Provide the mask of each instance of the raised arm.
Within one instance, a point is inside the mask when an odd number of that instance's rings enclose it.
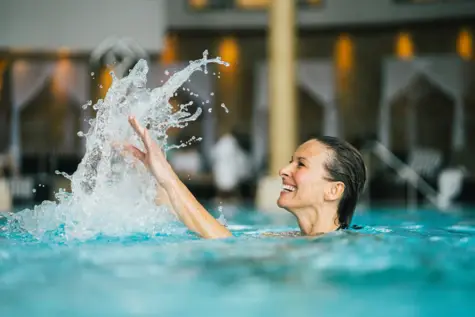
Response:
[[[132,145],[126,145],[126,149],[142,162],[148,168],[159,184],[157,191],[158,203],[168,203],[178,218],[192,231],[204,238],[224,238],[232,236],[231,232],[214,218],[198,201],[178,177],[166,159],[161,149],[152,139],[147,129],[143,128],[138,122],[135,117],[130,117],[129,122],[144,143],[145,153]],[[161,190],[166,191],[167,197],[161,198]]]

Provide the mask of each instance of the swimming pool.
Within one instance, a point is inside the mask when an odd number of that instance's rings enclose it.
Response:
[[[0,316],[243,316],[473,316],[475,288],[475,213],[468,209],[453,215],[422,209],[410,214],[402,209],[375,209],[358,212],[353,222],[364,227],[313,238],[261,237],[262,232],[292,230],[297,229],[292,217],[264,215],[246,207],[233,207],[240,210],[227,218],[235,237],[219,241],[201,240],[186,232],[171,234],[137,234],[118,237],[97,236],[86,241],[65,241],[49,235],[42,242],[3,230],[0,239]]]

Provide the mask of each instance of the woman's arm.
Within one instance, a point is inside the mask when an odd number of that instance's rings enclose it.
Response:
[[[231,232],[216,219],[203,207],[180,179],[175,175],[174,179],[171,180],[163,185],[171,205],[176,215],[191,231],[195,232],[204,238],[224,238],[232,236]]]
[[[155,201],[157,205],[166,205],[171,213],[172,213],[192,231],[205,238],[223,238],[232,236],[231,232],[207,212],[191,193],[185,185],[178,179],[175,180],[175,186],[171,184],[165,188],[161,185],[157,185],[157,195]],[[173,193],[171,196],[177,198],[175,199],[171,200],[169,192]],[[180,199],[180,197],[187,197],[184,199]],[[176,210],[182,211],[178,213]]]
[[[205,238],[224,238],[232,236],[231,232],[210,214],[198,201],[178,177],[166,159],[161,149],[151,138],[147,129],[142,128],[134,117],[130,117],[129,121],[131,125],[143,141],[145,148],[144,152],[132,145],[127,145],[126,149],[142,162],[150,171],[158,181],[157,198],[161,204],[168,204],[179,219],[192,231]]]
[[[166,206],[172,214],[173,214],[178,217],[178,215],[172,206],[170,199],[166,190],[159,184],[157,184],[155,201],[156,205],[161,206]]]

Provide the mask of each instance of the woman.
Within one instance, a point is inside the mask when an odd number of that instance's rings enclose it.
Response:
[[[351,222],[358,199],[364,188],[366,180],[366,170],[361,154],[348,143],[332,137],[325,137],[317,139],[312,139],[299,146],[288,165],[279,171],[283,183],[281,192],[277,202],[278,206],[292,213],[297,219],[302,235],[313,236],[347,228]],[[130,152],[146,166],[159,183],[159,191],[158,195],[163,201],[157,203],[167,203],[179,219],[192,231],[205,238],[224,238],[232,236],[231,232],[211,215],[197,200],[177,176],[163,154],[160,147],[153,141],[147,129],[143,128],[134,117],[130,117],[129,122],[144,143],[145,153],[132,145],[126,145],[126,150]]]

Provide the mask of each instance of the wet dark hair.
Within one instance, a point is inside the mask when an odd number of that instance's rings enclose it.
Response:
[[[313,139],[323,144],[332,151],[332,155],[326,163],[325,168],[329,175],[329,180],[334,181],[340,181],[344,183],[345,187],[343,194],[338,206],[337,213],[339,224],[339,229],[347,229],[351,222],[359,197],[363,193],[366,183],[366,167],[362,156],[358,150],[349,143],[336,137],[324,136],[319,137]]]

